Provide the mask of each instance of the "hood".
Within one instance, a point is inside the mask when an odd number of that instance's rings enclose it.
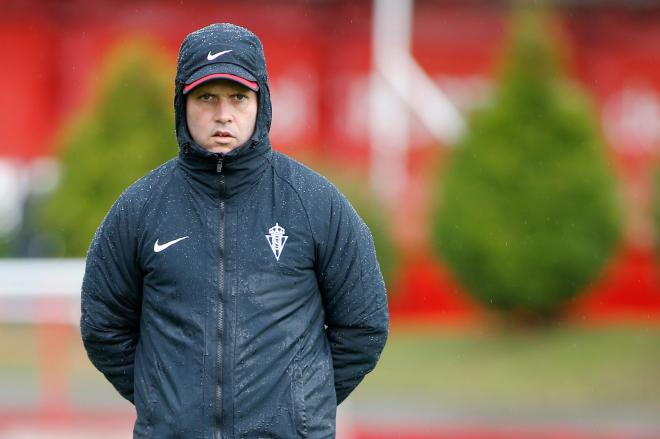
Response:
[[[193,140],[187,127],[184,88],[187,82],[200,76],[200,72],[205,72],[221,66],[230,70],[246,71],[255,78],[258,85],[258,111],[255,130],[250,140],[244,144],[225,154],[228,162],[256,154],[262,154],[270,149],[269,133],[272,117],[272,111],[267,71],[263,47],[258,37],[248,29],[229,23],[221,23],[210,25],[189,34],[180,46],[175,83],[175,96],[174,100],[177,143],[181,152],[192,152],[195,157],[216,160],[220,154],[207,151]],[[214,57],[213,54],[224,52],[221,57]]]

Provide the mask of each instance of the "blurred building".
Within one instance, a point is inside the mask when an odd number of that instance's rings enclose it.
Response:
[[[0,6],[0,43],[4,60],[0,75],[5,90],[0,95],[0,191],[0,235],[20,227],[25,201],[31,192],[46,190],[54,184],[52,163],[46,160],[54,155],[54,141],[66,120],[95,98],[104,59],[115,46],[132,38],[152,38],[172,61],[172,80],[178,44],[188,32],[211,22],[228,21],[246,26],[258,34],[264,43],[271,78],[274,107],[272,138],[275,148],[296,156],[310,151],[368,171],[372,153],[369,144],[369,96],[372,67],[372,2],[353,0],[296,0],[225,2],[194,0],[4,1]],[[652,314],[660,319],[660,289],[655,272],[653,247],[655,233],[651,217],[651,178],[660,141],[660,5],[650,1],[558,1],[559,22],[566,48],[569,71],[594,97],[606,143],[621,180],[628,215],[625,242],[603,278],[575,308],[575,313],[597,316]],[[508,13],[505,2],[416,0],[412,19],[411,46],[412,57],[462,114],[487,101],[506,35]],[[394,285],[393,314],[397,318],[425,316],[434,319],[471,316],[475,309],[431,256],[425,238],[430,162],[450,146],[439,144],[419,120],[413,117],[410,122],[410,146],[405,152],[405,198],[394,220],[407,226],[395,236],[404,253],[404,264]]]

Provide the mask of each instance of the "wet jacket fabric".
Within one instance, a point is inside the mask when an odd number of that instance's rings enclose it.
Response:
[[[192,141],[185,122],[185,98],[181,92],[188,73],[179,62],[176,81],[175,106],[179,155],[127,188],[112,207],[94,237],[88,252],[82,290],[81,333],[89,358],[121,394],[136,405],[135,438],[334,438],[336,408],[374,367],[387,338],[388,319],[386,295],[370,232],[344,196],[326,179],[284,155],[272,150],[268,137],[271,109],[265,61],[241,64],[254,75],[259,83],[257,127],[250,141],[226,154],[210,153]]]

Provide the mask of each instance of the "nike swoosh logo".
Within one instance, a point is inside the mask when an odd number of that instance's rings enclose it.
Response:
[[[206,58],[210,61],[211,61],[222,55],[227,53],[232,52],[231,48],[230,50],[227,50],[219,52],[215,54],[211,54],[211,52],[210,50]]]
[[[189,236],[185,236],[165,243],[163,244],[162,245],[158,243],[158,238],[157,240],[154,244],[154,252],[158,253],[177,243],[178,242],[183,240],[189,238]]]

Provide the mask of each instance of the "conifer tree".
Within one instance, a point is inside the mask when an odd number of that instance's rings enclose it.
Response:
[[[483,304],[526,321],[546,321],[558,316],[566,302],[580,293],[599,273],[612,254],[620,236],[620,214],[615,183],[593,113],[581,91],[563,77],[558,56],[543,12],[530,7],[516,13],[502,73],[491,104],[470,115],[466,132],[458,144],[440,181],[433,224],[434,245],[440,257],[453,272],[462,286]]]
[[[174,131],[173,100],[173,68],[156,55],[159,49],[143,42],[135,42],[120,47],[108,60],[102,76],[100,93],[91,109],[86,109],[77,117],[61,139],[58,147],[62,178],[58,187],[45,203],[42,214],[44,228],[54,235],[59,245],[59,256],[84,256],[94,232],[113,203],[125,188],[149,171],[177,154]]]
[[[656,168],[652,170],[652,217],[655,228],[655,235],[654,240],[656,261],[660,261],[660,169],[656,167]]]

